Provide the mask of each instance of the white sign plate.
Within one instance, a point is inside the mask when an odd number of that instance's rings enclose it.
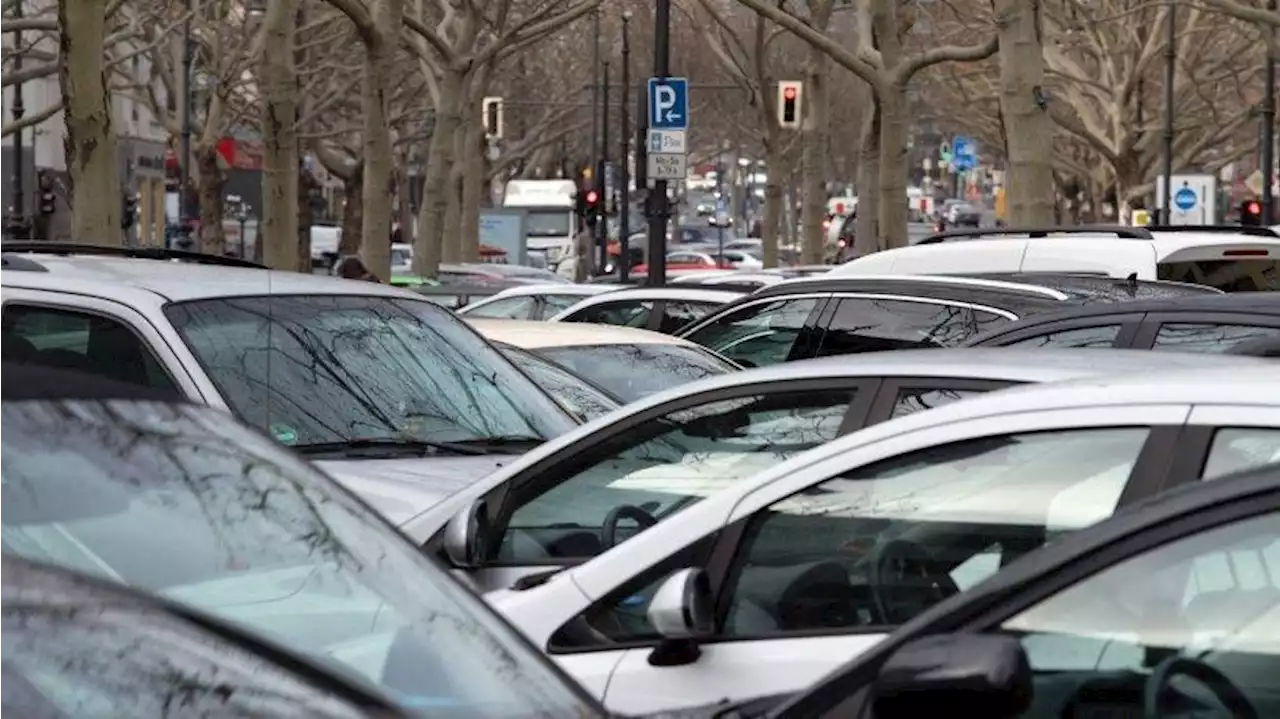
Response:
[[[687,178],[687,156],[683,154],[673,154],[649,153],[647,157],[647,174],[649,180],[682,180]]]
[[[649,153],[683,154],[687,153],[686,144],[686,130],[659,130],[649,129],[646,147]]]

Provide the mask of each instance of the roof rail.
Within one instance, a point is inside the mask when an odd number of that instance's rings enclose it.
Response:
[[[1031,238],[1041,238],[1057,235],[1083,234],[1088,235],[1114,235],[1118,238],[1147,240],[1154,239],[1147,228],[1112,225],[1083,225],[1081,226],[1021,228],[974,228],[950,230],[928,236],[914,244],[937,244],[951,241],[981,239],[993,239],[1005,236],[1023,236]]]
[[[258,269],[269,269],[264,265],[239,258],[155,247],[122,247],[37,241],[0,242],[0,251],[11,253],[58,255],[90,255],[159,260],[171,260],[199,264]]]
[[[1270,227],[1260,226],[1230,225],[1148,225],[1144,228],[1150,231],[1167,232],[1193,232],[1227,234],[1236,234],[1259,237],[1280,238],[1280,233]]]
[[[28,258],[15,255],[4,254],[0,256],[0,267],[6,270],[36,272],[49,272],[46,267]]]

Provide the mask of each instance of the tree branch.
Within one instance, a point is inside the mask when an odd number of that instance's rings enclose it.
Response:
[[[52,117],[63,110],[63,103],[60,99],[59,101],[49,106],[34,114],[26,115],[21,119],[5,124],[0,132],[0,137],[5,137],[11,134],[27,128],[38,125]]]

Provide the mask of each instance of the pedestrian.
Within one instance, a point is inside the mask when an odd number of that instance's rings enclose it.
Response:
[[[382,281],[375,275],[369,271],[367,267],[358,256],[353,255],[344,258],[339,261],[337,268],[337,275],[345,279],[360,280],[378,283]]]

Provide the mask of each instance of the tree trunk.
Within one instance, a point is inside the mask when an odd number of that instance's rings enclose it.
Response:
[[[1045,88],[1045,70],[1040,17],[1041,9],[1039,0],[995,0],[1000,46],[1000,104],[1006,128],[1008,161],[1005,222],[1012,226],[1047,226],[1054,221],[1053,144],[1054,126],[1046,107],[1036,103],[1036,90]]]
[[[826,160],[824,153],[826,126],[825,95],[823,86],[829,63],[827,55],[817,47],[810,47],[804,99],[805,109],[802,157],[801,223],[802,227],[802,264],[821,264],[824,256],[825,242],[822,223],[825,216],[826,198],[824,179]]]
[[[480,210],[486,187],[484,170],[483,127],[478,123],[472,123],[466,132],[466,150],[462,159],[463,171],[461,201],[461,226],[460,239],[462,247],[462,257],[465,261],[472,262],[479,260],[479,230]]]
[[[462,262],[464,258],[461,224],[464,165],[466,161],[467,149],[465,142],[467,133],[466,127],[460,123],[453,131],[453,151],[446,191],[446,204],[443,228],[443,258],[446,263]]]
[[[780,131],[772,124],[765,139],[766,159],[768,171],[766,175],[764,213],[761,230],[764,267],[769,268],[777,267],[779,263],[780,232],[783,213],[783,191],[782,168],[785,162],[782,150],[783,141]]]
[[[889,85],[879,103],[881,130],[878,210],[880,245],[882,249],[902,247],[908,245],[907,226],[909,216],[906,191],[906,178],[908,167],[908,150],[907,146],[908,124],[906,113],[907,100],[905,86]]]
[[[265,41],[263,47],[261,66],[263,157],[262,188],[263,202],[258,241],[262,245],[264,265],[279,270],[298,270],[299,220],[299,164],[297,122],[298,92],[294,54],[294,31],[297,0],[278,0],[268,4],[264,22]]]
[[[857,173],[857,196],[854,255],[860,256],[882,250],[879,232],[879,217],[880,195],[879,187],[880,159],[881,116],[878,102],[872,94],[864,115],[859,150],[860,157]]]
[[[341,223],[341,233],[338,251],[341,256],[358,254],[362,245],[363,217],[363,186],[364,174],[363,161],[356,163],[355,171],[348,177],[342,178],[345,201]]]
[[[117,140],[113,122],[113,114],[103,62],[106,31],[105,4],[96,0],[60,0],[58,4],[59,40],[61,56],[59,67],[59,84],[65,104],[65,131],[64,146],[71,190],[69,199],[72,212],[71,236],[74,242],[118,246],[122,244],[122,197],[119,184]]]
[[[224,209],[222,191],[225,180],[225,176],[219,165],[219,156],[215,145],[194,148],[198,183],[199,213],[200,226],[197,251],[221,255],[226,251],[226,238],[222,222]]]
[[[401,242],[412,245],[414,241],[414,234],[413,230],[414,218],[412,210],[411,196],[412,190],[407,168],[408,162],[401,164],[396,173],[396,189],[398,202],[396,219],[400,232]]]
[[[314,223],[314,212],[311,200],[313,190],[318,192],[320,185],[311,171],[300,171],[296,199],[296,215],[297,221],[296,234],[297,238],[295,260],[297,271],[309,273],[312,271],[311,256],[311,229]]]
[[[426,171],[424,177],[423,194],[418,221],[418,229],[413,256],[414,274],[432,277],[437,276],[444,249],[443,223],[448,201],[447,192],[453,158],[454,135],[461,119],[458,107],[462,90],[462,74],[446,68],[439,83],[440,105],[436,114],[436,123],[429,148]]]
[[[390,80],[399,40],[404,0],[378,0],[371,7],[375,31],[366,41],[363,69],[362,107],[363,111],[363,156],[364,160],[362,234],[361,256],[369,271],[384,281],[390,280],[390,239],[391,231],[394,160],[390,131]]]

